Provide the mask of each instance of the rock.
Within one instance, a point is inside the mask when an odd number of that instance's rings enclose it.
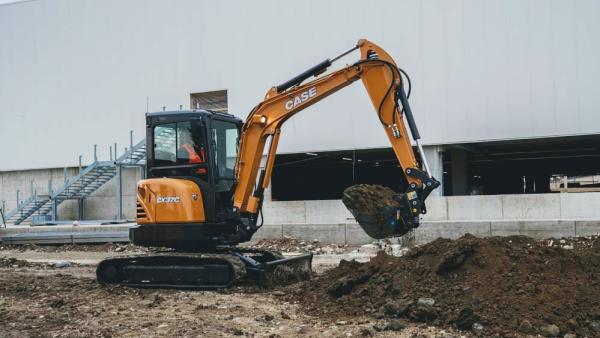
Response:
[[[532,283],[525,283],[523,287],[527,292],[534,293],[536,289],[535,290],[535,285]]]
[[[59,308],[65,305],[65,301],[63,299],[59,298],[55,299],[53,299],[49,301],[48,305],[52,308]]]
[[[334,323],[337,325],[346,325],[348,322],[347,321],[339,320]]]
[[[56,268],[63,268],[71,266],[71,263],[68,261],[59,261],[57,262],[56,262],[52,265]]]
[[[396,319],[391,319],[387,324],[385,327],[385,330],[398,331],[399,331],[405,328],[406,326],[406,324],[400,320]]]
[[[545,337],[555,337],[559,336],[560,332],[560,331],[559,327],[553,324],[549,325],[547,325],[542,327],[540,331],[541,331],[541,334]]]
[[[264,316],[264,320],[267,321],[272,321],[274,318],[275,317],[269,314],[267,314]]]
[[[465,330],[472,328],[473,324],[479,321],[480,319],[478,315],[474,313],[474,311],[470,308],[463,308],[455,319],[452,320],[452,324],[453,323],[459,328]]]
[[[575,329],[579,327],[578,323],[577,322],[574,318],[572,318],[567,321],[567,326],[572,329]]]
[[[239,336],[243,335],[244,333],[243,331],[237,328],[234,328],[233,330],[233,334]]]
[[[484,330],[484,326],[482,324],[475,322],[477,323],[473,323],[472,328],[472,330],[478,333],[480,333]]]
[[[396,256],[401,256],[402,245],[398,244],[392,244],[390,247],[391,250],[390,251],[391,255]]]
[[[380,310],[374,313],[373,316],[376,319],[381,319],[385,318],[385,314],[383,309],[380,309]]]
[[[373,328],[376,332],[380,332],[384,330],[384,326],[383,326],[379,323],[377,323],[372,326]]]
[[[568,333],[564,335],[563,338],[577,338],[577,335],[576,334]]]
[[[430,321],[435,319],[438,317],[438,313],[436,309],[430,306],[422,305],[416,305],[410,312],[410,317],[415,320],[417,321],[424,322]]]
[[[590,323],[590,327],[596,332],[600,332],[600,321],[594,321]]]
[[[419,298],[417,302],[418,305],[431,306],[432,306],[435,304],[435,300],[431,298]]]
[[[120,246],[116,248],[115,247],[115,252],[121,252],[125,250],[125,248]]]
[[[363,337],[368,337],[372,336],[372,332],[367,328],[361,328],[360,331],[360,335]]]
[[[523,320],[519,325],[518,330],[522,333],[528,334],[533,332],[533,328],[531,323],[527,320]]]
[[[307,329],[306,326],[302,325],[301,325],[298,330],[297,332],[300,334],[305,334],[307,333]]]
[[[369,254],[374,254],[372,255],[378,254],[376,253],[380,251],[380,247],[376,245],[372,244],[364,244],[366,245],[362,245],[359,249],[359,252],[363,252]]]
[[[285,292],[281,291],[277,290],[279,291],[274,291],[273,290],[272,295],[277,296],[284,296],[285,294]]]
[[[291,317],[286,313],[282,311],[281,310],[281,315],[282,319],[291,319]]]
[[[407,312],[407,311],[411,304],[410,302],[404,302],[400,301],[396,302],[391,301],[387,303],[382,307],[382,312],[387,315],[390,316],[400,316]]]

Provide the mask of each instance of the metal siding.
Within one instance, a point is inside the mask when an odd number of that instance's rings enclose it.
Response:
[[[268,88],[347,48],[364,36],[383,46],[412,77],[414,87],[411,102],[425,144],[441,144],[467,141],[600,133],[600,87],[596,83],[600,75],[600,1],[520,0],[498,1],[378,1],[365,6],[365,1],[237,1],[53,0],[0,5],[0,170],[65,166],[76,164],[78,154],[84,154],[84,162],[91,161],[91,146],[98,143],[101,157],[108,158],[108,146],[117,140],[120,150],[129,143],[128,130],[135,129],[136,140],[143,137],[147,96],[150,111],[188,106],[189,93],[223,89],[228,89],[229,111],[243,117],[263,96]],[[360,82],[295,117],[284,128],[279,151],[288,152],[379,147],[388,145]]]

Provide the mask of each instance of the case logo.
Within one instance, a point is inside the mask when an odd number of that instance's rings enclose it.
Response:
[[[157,197],[157,204],[162,203],[179,203],[180,201],[180,197],[178,196],[166,196],[162,197]]]
[[[316,95],[317,93],[316,87],[313,87],[309,89],[296,96],[289,100],[285,102],[285,109],[290,110],[305,102]]]

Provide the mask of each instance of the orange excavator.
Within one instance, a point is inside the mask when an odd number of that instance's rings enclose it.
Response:
[[[395,197],[398,206],[385,211],[384,220],[377,220],[356,210],[350,210],[366,233],[376,238],[398,236],[419,225],[419,216],[426,212],[425,199],[440,183],[431,176],[419,141],[420,137],[410,108],[404,87],[403,74],[388,53],[372,42],[362,39],[355,47],[332,59],[327,59],[290,80],[269,90],[264,99],[249,114],[245,122],[230,114],[203,110],[148,113],[146,117],[147,139],[147,179],[140,181],[137,187],[137,226],[130,229],[130,239],[135,245],[169,248],[151,255],[116,257],[102,261],[97,267],[97,279],[102,283],[149,287],[201,288],[227,288],[241,278],[253,279],[264,285],[273,275],[283,279],[286,271],[294,271],[293,276],[310,276],[312,254],[288,257],[273,252],[237,247],[239,243],[249,241],[262,224],[263,193],[269,185],[282,125],[297,113],[360,79],[366,88],[378,117],[398,159],[406,184]],[[353,64],[323,75],[334,62],[356,50],[360,50],[360,59]],[[417,162],[408,131],[416,143],[422,166]],[[261,166],[264,150],[268,143],[266,162]],[[311,76],[316,78],[305,83]]]

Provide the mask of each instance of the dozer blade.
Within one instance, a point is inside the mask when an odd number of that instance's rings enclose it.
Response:
[[[407,222],[407,216],[401,207],[402,195],[398,195],[389,188],[377,185],[356,185],[345,189],[342,200],[344,204],[354,217],[366,234],[375,239],[380,239],[404,235],[412,228],[417,225]]]
[[[278,285],[286,285],[301,281],[310,279],[312,275],[312,260],[313,256],[311,253],[288,257],[284,257],[280,254],[274,252],[264,251],[256,251],[260,256],[253,256],[248,254],[248,252],[241,252],[237,255],[244,261],[248,278],[257,281],[260,286],[267,287],[272,287]]]

